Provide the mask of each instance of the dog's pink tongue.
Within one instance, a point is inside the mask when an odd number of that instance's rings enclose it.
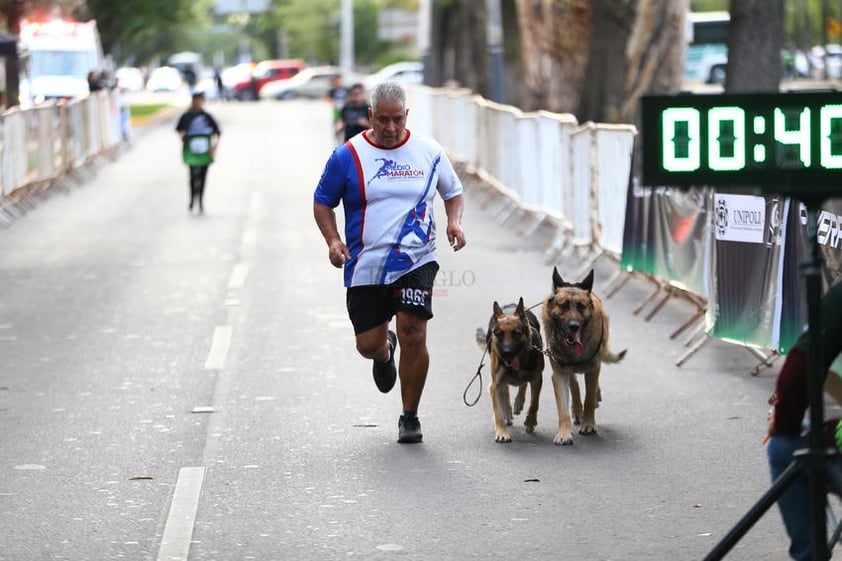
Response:
[[[577,331],[574,335],[574,342],[576,346],[576,352],[577,356],[582,356],[585,350],[584,346],[581,340],[581,332]]]
[[[519,357],[515,356],[512,360],[511,363],[511,367],[513,371],[519,371],[520,369],[520,364]]]

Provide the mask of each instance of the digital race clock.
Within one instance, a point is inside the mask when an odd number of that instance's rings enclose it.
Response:
[[[764,192],[791,194],[804,193],[842,197],[842,92],[795,92],[791,93],[648,96],[642,98],[643,180],[646,185],[690,186],[725,185],[759,189]]]

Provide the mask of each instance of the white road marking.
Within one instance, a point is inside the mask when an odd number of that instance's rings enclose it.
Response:
[[[185,467],[180,469],[169,514],[165,525],[160,548],[157,557],[157,561],[187,561],[198,505],[206,468],[202,467]]]
[[[235,265],[229,278],[228,287],[230,289],[240,289],[244,286],[246,278],[250,269],[250,265],[245,263],[239,263]]]
[[[14,466],[14,470],[27,471],[36,471],[45,470],[46,466],[38,464],[22,464]]]
[[[232,334],[232,330],[231,326],[217,326],[214,332],[212,343],[204,366],[205,370],[221,370],[224,366],[230,346]]]

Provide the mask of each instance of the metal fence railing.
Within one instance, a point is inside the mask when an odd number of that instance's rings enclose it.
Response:
[[[12,204],[20,197],[45,188],[58,178],[73,170],[81,167],[120,144],[120,116],[115,97],[107,91],[101,91],[86,97],[60,103],[50,102],[26,109],[13,108],[0,114],[0,208]]]
[[[561,243],[568,247],[580,248],[593,255],[607,254],[618,259],[622,251],[623,223],[634,139],[636,130],[634,126],[590,123],[579,124],[574,115],[545,112],[524,112],[512,106],[495,103],[464,89],[436,89],[418,86],[409,89],[412,128],[437,139],[450,154],[455,163],[461,163],[508,197],[514,203],[508,207],[510,212],[527,209],[534,215],[554,220],[564,232]]]

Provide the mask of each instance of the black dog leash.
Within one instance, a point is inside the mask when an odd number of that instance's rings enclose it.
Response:
[[[463,393],[463,402],[469,407],[474,406],[479,400],[481,398],[483,385],[482,382],[482,375],[481,371],[484,365],[484,359],[489,350],[489,345],[487,345],[480,359],[480,363],[475,374],[470,380]],[[476,398],[471,402],[468,401],[467,394],[476,379],[479,379],[479,389]]]

